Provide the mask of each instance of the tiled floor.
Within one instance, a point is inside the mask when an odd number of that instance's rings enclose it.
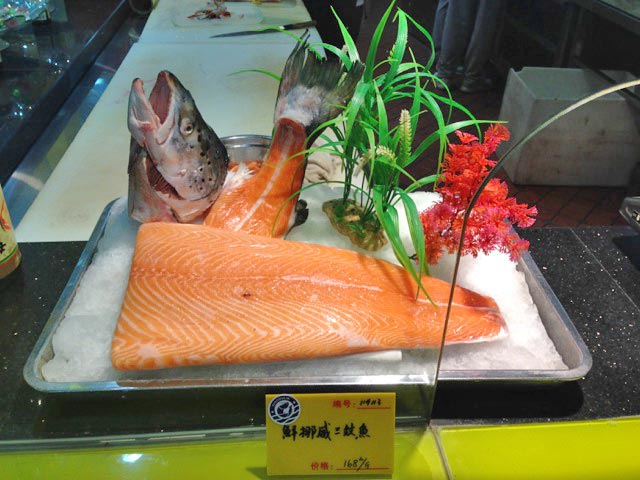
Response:
[[[510,184],[510,190],[520,202],[536,205],[538,212],[537,220],[535,226],[566,226],[570,227],[583,226],[595,226],[625,224],[624,220],[618,212],[620,206],[625,195],[626,188],[584,187],[557,187],[516,185]]]
[[[623,188],[588,187],[565,187],[514,185],[507,179],[511,192],[521,202],[536,206],[539,211],[535,227],[556,226],[594,226],[626,224],[618,211],[627,189]],[[465,94],[461,92],[454,92],[454,99],[468,108],[476,118],[487,119],[498,119],[504,88],[504,78],[493,91],[479,94]],[[361,59],[365,57],[372,35],[380,17],[389,2],[373,1],[368,2],[357,43],[361,53]],[[421,164],[415,167],[412,173],[423,176],[433,172],[435,164],[435,152],[427,151]],[[418,59],[426,59],[431,52],[425,45],[410,36],[409,45]],[[381,51],[386,52],[395,39],[395,31],[389,29],[388,34],[383,37]],[[433,126],[419,127],[423,137],[433,130]],[[398,112],[390,112],[390,119],[398,118],[400,107],[397,107]],[[425,25],[429,31],[432,25]],[[431,5],[424,8],[433,8]]]

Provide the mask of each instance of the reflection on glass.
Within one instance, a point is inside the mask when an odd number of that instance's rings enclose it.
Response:
[[[19,27],[23,25],[39,18],[46,10],[48,2],[43,0],[28,1],[26,0],[14,0],[10,1],[4,1],[0,2],[0,32]]]
[[[139,453],[132,453],[128,454],[123,454],[122,457],[122,462],[132,464],[138,461],[143,455]]]

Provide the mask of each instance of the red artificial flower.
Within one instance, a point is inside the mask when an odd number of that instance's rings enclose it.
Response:
[[[449,150],[445,157],[441,182],[436,189],[442,196],[442,200],[420,214],[425,234],[427,259],[432,264],[437,262],[444,252],[454,253],[459,244],[464,214],[472,198],[483,181],[497,162],[488,158],[494,153],[501,142],[509,139],[509,132],[504,125],[496,124],[489,127],[485,133],[484,141],[480,142],[474,135],[458,131],[456,133],[461,143],[449,145]],[[509,198],[507,183],[495,178],[488,182],[478,199],[468,220],[462,253],[476,256],[481,252],[488,253],[494,249],[507,253],[513,261],[517,261],[521,254],[528,249],[529,243],[510,231],[512,226],[527,227],[534,223],[537,210],[535,206],[530,207],[524,204],[518,204],[514,198]]]

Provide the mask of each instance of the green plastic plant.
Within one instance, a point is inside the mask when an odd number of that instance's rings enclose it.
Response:
[[[430,71],[434,61],[433,51],[425,63],[418,62],[408,44],[409,25],[413,26],[433,48],[433,41],[427,30],[391,2],[375,29],[364,63],[365,70],[351,100],[338,117],[319,126],[311,136],[320,135],[321,146],[309,148],[304,153],[326,152],[341,158],[344,181],[338,183],[343,186],[341,197],[325,203],[323,209],[338,232],[348,236],[354,244],[366,249],[376,250],[389,241],[399,263],[411,274],[422,290],[421,275],[428,272],[422,226],[419,213],[409,193],[434,185],[439,177],[448,142],[448,135],[460,129],[474,126],[480,136],[480,125],[491,121],[477,120],[465,107],[454,100],[446,85]],[[322,49],[337,56],[348,68],[360,58],[355,43],[343,23],[334,11],[344,42],[344,48],[325,43],[312,44],[308,49],[320,57]],[[424,153],[436,143],[438,154],[436,171],[424,177],[416,178],[408,171],[413,164],[420,161]],[[392,46],[379,61],[382,38],[396,9],[392,21],[397,24],[396,38]],[[406,220],[408,224],[412,243],[411,253],[407,251],[400,238],[400,224]],[[436,127],[418,143],[415,136],[419,127],[423,129],[428,117]],[[455,122],[450,121],[454,109],[464,113],[468,119]],[[388,111],[397,110],[399,105],[401,109],[400,119],[390,118]],[[276,74],[260,70],[242,70],[266,74],[275,79],[280,79]],[[400,219],[397,208],[399,204],[403,205],[406,219]],[[439,84],[444,87],[444,94],[433,88]],[[289,32],[282,32],[300,41],[305,41]]]
[[[441,163],[447,148],[447,136],[459,129],[488,122],[478,120],[462,105],[453,100],[445,84],[445,94],[440,94],[433,87],[442,81],[430,72],[434,59],[433,52],[425,64],[417,61],[407,44],[409,26],[413,25],[429,44],[433,45],[432,39],[426,30],[401,9],[397,9],[393,20],[398,25],[395,41],[383,61],[378,61],[382,37],[389,23],[394,6],[392,2],[377,25],[365,60],[365,71],[351,101],[339,117],[319,127],[322,131],[329,129],[333,135],[320,135],[324,143],[308,152],[322,151],[341,157],[344,176],[342,196],[325,204],[323,209],[336,229],[349,237],[354,244],[372,250],[380,248],[388,239],[398,260],[420,284],[420,273],[428,273],[424,244],[424,237],[418,211],[409,193],[435,184],[439,176]],[[436,172],[421,178],[415,178],[409,171],[411,165],[420,160],[425,151],[436,142],[438,146],[438,160]],[[344,50],[325,43],[315,45],[336,54],[347,65],[360,58],[357,49],[345,26],[336,15],[345,43]],[[415,256],[407,251],[400,238],[400,220],[396,206],[401,203],[404,207]],[[437,125],[419,144],[415,141],[417,129],[422,127],[427,116]],[[461,121],[449,123],[453,109],[461,110],[469,119]],[[390,119],[388,112],[399,107],[403,106],[399,119]]]

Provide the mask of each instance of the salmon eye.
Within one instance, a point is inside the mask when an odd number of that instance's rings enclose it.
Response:
[[[181,134],[185,136],[189,135],[193,132],[194,128],[193,123],[188,119],[183,119],[181,122],[180,128]]]

